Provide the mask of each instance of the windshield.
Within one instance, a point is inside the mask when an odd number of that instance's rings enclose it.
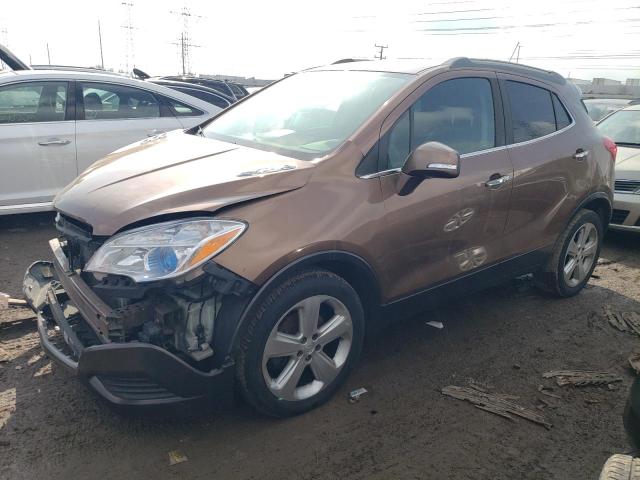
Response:
[[[203,133],[207,137],[258,148],[275,151],[301,159],[315,158],[335,149],[371,116],[378,108],[411,79],[410,75],[391,73],[351,71],[316,71],[297,74],[270,87],[229,110],[206,126]]]
[[[640,110],[623,110],[615,113],[608,117],[598,124],[598,128],[603,134],[608,136],[616,143],[621,144],[640,145]]]
[[[595,122],[600,120],[612,112],[616,111],[623,108],[629,104],[629,100],[619,99],[588,99],[583,101],[587,109],[589,115]]]

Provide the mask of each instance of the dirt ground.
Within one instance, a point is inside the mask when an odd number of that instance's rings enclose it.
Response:
[[[394,325],[368,343],[361,363],[338,394],[326,405],[305,415],[284,421],[264,418],[241,404],[227,412],[153,417],[122,416],[109,409],[67,373],[51,365],[39,348],[34,324],[28,311],[13,310],[0,313],[0,479],[68,478],[309,479],[339,478],[368,479],[422,478],[453,479],[595,479],[609,454],[632,451],[622,427],[621,415],[632,374],[626,364],[629,353],[640,350],[640,338],[612,329],[602,313],[606,303],[615,311],[640,311],[640,238],[609,234],[593,279],[581,295],[567,300],[548,299],[522,281],[464,298],[446,307]],[[54,236],[51,214],[0,218],[0,291],[19,294],[23,273],[31,261],[48,256],[46,240]],[[508,420],[439,393],[447,385],[467,385],[472,381],[494,392],[517,396],[520,404],[540,412],[554,426],[549,430],[523,419]],[[541,376],[548,370],[569,368],[601,370],[619,374],[624,380],[612,391],[605,387],[561,388]],[[369,392],[356,404],[347,402],[348,391],[364,386]],[[168,451],[179,450],[189,460],[169,467]],[[560,399],[541,395],[538,386],[549,385]],[[442,331],[424,324],[429,320],[443,321]]]

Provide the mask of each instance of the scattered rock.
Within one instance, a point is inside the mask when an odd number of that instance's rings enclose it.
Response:
[[[543,378],[555,378],[558,385],[563,386],[570,385],[579,387],[591,385],[608,385],[615,382],[621,382],[623,379],[617,375],[606,372],[589,371],[559,370],[557,371],[550,371],[543,374]]]
[[[172,466],[180,463],[187,462],[188,460],[187,456],[181,452],[177,450],[173,450],[173,451],[168,452],[169,460],[169,465]]]
[[[513,415],[521,417],[550,429],[552,425],[543,416],[536,412],[521,406],[511,401],[512,396],[508,395],[494,394],[479,391],[469,387],[461,387],[452,385],[443,388],[441,392],[445,395],[461,400],[468,401],[478,408],[514,421]]]
[[[515,365],[514,363],[512,367],[517,370],[520,370],[521,369],[521,365],[520,365],[516,363]]]
[[[10,446],[10,441],[8,440],[0,439],[0,447],[6,447]]]

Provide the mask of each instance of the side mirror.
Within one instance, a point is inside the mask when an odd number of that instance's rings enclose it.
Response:
[[[410,155],[402,168],[402,172],[409,176],[421,178],[435,177],[444,178],[454,178],[459,176],[460,170],[460,156],[457,151],[439,142],[427,142],[417,147]]]

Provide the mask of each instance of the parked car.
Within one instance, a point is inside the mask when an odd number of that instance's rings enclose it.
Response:
[[[218,91],[202,85],[168,80],[154,79],[149,79],[147,82],[159,85],[190,95],[220,108],[225,109],[237,101],[235,98],[232,98]]]
[[[23,213],[50,209],[53,197],[79,174],[100,158],[133,142],[168,131],[193,127],[221,111],[219,107],[168,88],[116,75],[70,70],[37,70],[23,69],[0,73],[0,148],[2,152],[0,183],[0,214]]]
[[[583,101],[591,118],[596,122],[602,119],[608,115],[630,104],[631,100],[615,98],[614,99],[608,98],[595,98],[591,99],[584,99]]]
[[[605,135],[613,139],[617,146],[617,156],[615,170],[615,183],[614,208],[610,228],[615,229],[640,233],[640,105],[633,105],[613,113],[598,123],[598,129]]]
[[[238,100],[231,86],[226,82],[219,80],[210,79],[198,77],[184,76],[165,76],[158,79],[165,80],[176,81],[195,84],[202,85],[220,92],[236,101]]]
[[[278,417],[299,414],[326,402],[345,380],[359,357],[365,332],[383,319],[400,319],[435,303],[533,271],[538,286],[560,298],[579,294],[594,269],[611,212],[615,144],[598,132],[582,105],[577,89],[556,73],[504,62],[458,58],[434,67],[407,62],[355,62],[304,71],[268,86],[198,128],[145,140],[104,158],[56,197],[58,238],[51,240],[54,262],[36,262],[25,275],[24,294],[38,315],[38,328],[43,349],[113,404],[134,406],[182,403],[199,399],[227,403],[236,385],[248,402],[261,412]],[[63,333],[63,346],[55,345],[55,326]]]
[[[245,87],[239,84],[232,82],[226,81],[228,82],[226,82],[233,92],[235,96],[238,100],[243,98],[249,95],[249,93]]]

